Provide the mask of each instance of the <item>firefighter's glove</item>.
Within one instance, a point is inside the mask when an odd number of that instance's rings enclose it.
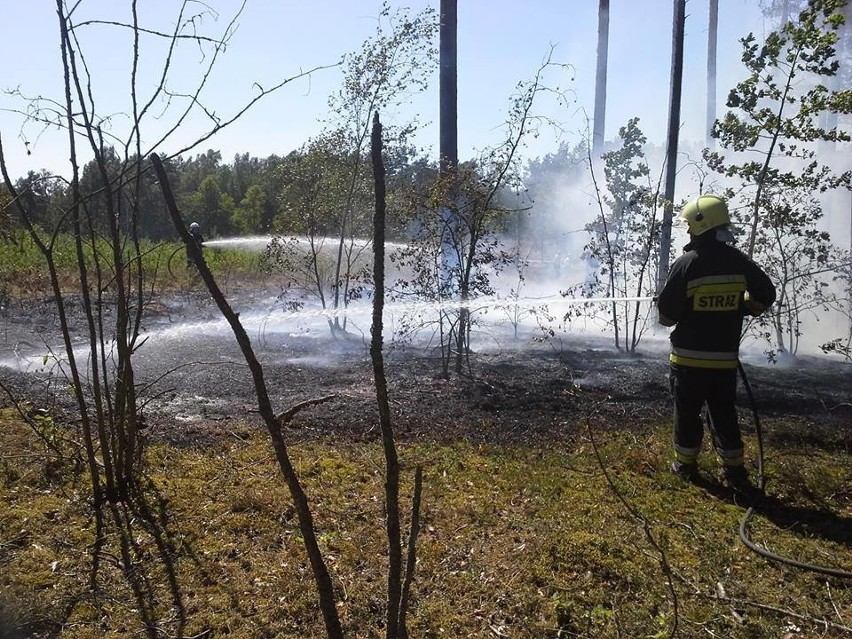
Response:
[[[751,298],[750,294],[747,290],[743,295],[742,308],[743,315],[755,316],[755,317],[760,315],[768,308],[763,304]]]

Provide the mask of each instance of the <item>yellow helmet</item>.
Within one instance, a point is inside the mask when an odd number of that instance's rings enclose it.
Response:
[[[682,219],[687,223],[689,235],[698,236],[714,228],[727,225],[731,223],[728,207],[724,199],[713,195],[704,195],[690,202],[684,206],[681,215]]]

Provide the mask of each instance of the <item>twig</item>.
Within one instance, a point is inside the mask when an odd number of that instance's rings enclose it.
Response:
[[[410,596],[410,592],[416,566],[416,543],[420,527],[420,516],[422,497],[423,474],[421,465],[417,465],[415,470],[414,489],[412,501],[410,530],[407,547],[407,559],[401,593],[399,616],[401,636],[407,637],[407,618]]]
[[[838,609],[836,604],[833,598],[831,591],[830,583],[827,580],[825,584],[828,596],[836,615],[837,615],[841,622],[846,622]]]
[[[667,584],[671,597],[673,612],[673,621],[669,637],[676,637],[679,621],[679,613],[678,596],[674,586],[674,576],[669,565],[664,551],[654,537],[649,521],[630,504],[623,496],[609,475],[596,443],[590,422],[587,416],[586,425],[588,434],[596,458],[606,480],[612,491],[628,512],[633,517],[642,523],[643,531],[649,543],[658,553],[661,567],[666,577]]]
[[[282,427],[285,424],[289,423],[296,414],[305,408],[328,401],[337,397],[337,393],[323,397],[310,399],[299,403],[279,414],[275,419]]]
[[[852,633],[852,627],[847,626],[835,623],[823,618],[819,618],[806,615],[771,605],[738,598],[724,597],[704,593],[696,589],[691,594],[703,598],[721,602],[752,607],[771,612],[777,613],[782,615],[811,623],[817,624]],[[695,588],[695,584],[691,585]]]
[[[97,25],[117,27],[125,28],[134,32],[142,33],[159,37],[170,40],[181,40],[181,39],[211,43],[221,46],[226,42],[224,40],[200,35],[196,33],[191,35],[173,34],[163,32],[151,29],[147,29],[139,26],[118,21],[106,20],[86,20],[73,25],[69,30],[74,31],[82,27]]]

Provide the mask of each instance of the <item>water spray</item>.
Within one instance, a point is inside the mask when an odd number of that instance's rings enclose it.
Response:
[[[220,249],[237,248],[249,250],[263,251],[272,240],[272,236],[249,236],[245,237],[240,237],[226,238],[211,240],[205,240],[202,247]]]
[[[335,247],[339,241],[339,238],[326,236],[310,238],[305,236],[284,235],[280,236],[266,235],[254,235],[252,236],[238,236],[206,240],[202,243],[205,248],[220,249],[238,249],[257,252],[265,250],[270,243],[276,238],[287,241],[295,241],[300,244],[307,244],[311,242],[318,246],[324,246]],[[400,250],[406,248],[406,244],[395,242],[385,242],[385,247],[392,250]],[[351,241],[354,246],[365,248],[371,240],[362,239],[356,239]]]
[[[451,311],[464,308],[474,311],[495,310],[504,310],[535,307],[603,303],[636,303],[651,302],[656,299],[652,296],[641,296],[579,297],[573,298],[558,296],[548,296],[544,297],[532,297],[512,299],[487,297],[470,299],[464,302],[460,300],[386,303],[383,310],[392,313],[405,313]],[[332,318],[341,317],[353,311],[352,307],[346,308],[322,308],[310,310],[301,310],[285,311],[284,316],[291,319],[306,318]]]

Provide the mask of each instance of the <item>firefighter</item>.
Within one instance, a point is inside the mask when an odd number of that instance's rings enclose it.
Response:
[[[660,325],[675,327],[670,336],[670,385],[673,399],[674,443],[675,458],[670,469],[686,481],[695,481],[699,475],[697,463],[703,434],[702,407],[707,404],[714,447],[720,463],[722,482],[737,491],[749,491],[751,487],[744,464],[743,446],[735,405],[739,345],[744,315],[759,316],[775,301],[776,291],[770,279],[760,267],[732,245],[734,238],[729,227],[731,220],[725,199],[705,194],[684,206],[681,216],[687,225],[690,241],[684,248],[684,254],[674,262],[657,300]]]
[[[192,222],[189,227],[189,231],[194,240],[199,253],[200,255],[203,245],[203,237],[200,229],[200,225],[196,222]],[[187,248],[187,267],[191,267],[195,265],[192,253],[189,246]]]

